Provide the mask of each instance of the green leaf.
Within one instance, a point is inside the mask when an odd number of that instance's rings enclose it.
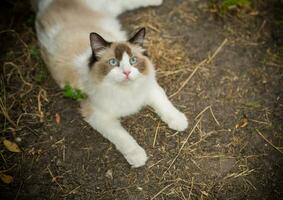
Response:
[[[86,98],[88,96],[80,90],[75,88],[72,88],[68,83],[66,86],[65,84],[64,91],[64,96],[67,97],[72,98],[72,99],[80,101],[81,100]]]
[[[249,6],[251,4],[251,0],[223,0],[221,4],[222,9],[228,10],[230,8],[236,6],[244,6],[242,7]]]

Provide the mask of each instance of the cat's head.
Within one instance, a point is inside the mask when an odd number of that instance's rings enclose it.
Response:
[[[143,48],[143,43],[145,35],[145,28],[140,28],[128,41],[122,42],[109,42],[104,39],[99,34],[95,33],[90,33],[90,43],[92,51],[92,55],[90,59],[89,66],[92,72],[92,76],[98,81],[110,81],[116,83],[130,83],[142,77],[147,76],[150,72],[151,68],[151,64],[148,58],[145,54],[145,50]]]

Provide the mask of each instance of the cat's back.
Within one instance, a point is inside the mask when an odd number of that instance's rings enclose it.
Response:
[[[66,82],[76,87],[82,88],[83,83],[82,79],[84,75],[84,79],[87,72],[87,67],[88,59],[91,55],[90,50],[89,33],[94,32],[99,33],[109,40],[124,40],[125,34],[120,31],[120,25],[116,19],[101,10],[101,11],[90,8],[85,0],[38,0],[38,10],[36,20],[36,27],[37,35],[41,48],[42,56],[52,75],[59,85],[63,87]]]
[[[96,32],[102,35],[106,39],[112,41],[118,41],[126,39],[126,34],[120,30],[121,26],[115,17],[101,9],[95,9],[92,7],[90,7],[90,2],[95,2],[101,0],[94,0],[90,1],[82,0],[39,0],[39,4],[42,1],[41,8],[38,12],[36,21],[36,25],[37,33],[39,37],[39,41],[47,48],[52,45],[50,41],[46,41],[46,39],[52,40],[52,44],[60,44],[60,47],[67,47],[69,48],[68,44],[78,42],[83,46],[89,46],[89,32]]]
[[[52,25],[55,23],[59,24],[59,23],[64,27],[68,26],[73,25],[79,26],[83,24],[87,24],[91,26],[96,23],[92,23],[94,22],[103,16],[102,12],[96,11],[89,8],[88,8],[87,4],[85,4],[83,0],[41,0],[41,1],[45,2],[49,2],[42,5],[38,12],[37,19],[40,23],[44,23],[46,25]]]
[[[73,45],[78,39],[81,42],[78,42],[84,46],[89,44],[88,39],[88,35],[91,30],[95,30],[100,29],[94,21],[98,21],[104,16],[100,13],[94,11],[90,9],[80,0],[40,0],[43,2],[49,2],[44,4],[43,4],[37,15],[36,23],[36,27],[39,41],[45,48],[50,49],[52,45],[56,45],[58,47],[69,48],[68,43],[72,41]],[[78,37],[82,34],[82,38]]]

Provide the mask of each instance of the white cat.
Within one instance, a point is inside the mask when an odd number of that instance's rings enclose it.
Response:
[[[146,162],[147,156],[144,150],[126,130],[121,126],[119,118],[138,112],[144,106],[149,105],[156,111],[163,121],[167,123],[170,128],[179,131],[185,130],[188,125],[186,116],[175,108],[168,99],[164,91],[158,84],[156,80],[154,66],[146,55],[142,45],[145,35],[145,29],[141,28],[129,40],[116,17],[124,11],[147,6],[161,5],[162,0],[39,0],[37,6],[36,30],[43,58],[56,82],[63,88],[66,83],[87,93],[88,98],[81,103],[81,111],[86,121],[106,138],[111,141],[133,167],[143,166]]]

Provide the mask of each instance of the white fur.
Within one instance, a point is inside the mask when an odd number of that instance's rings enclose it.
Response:
[[[122,71],[131,71],[133,67],[131,65],[129,61],[130,59],[130,57],[125,51],[122,56],[122,58],[120,62],[120,67]]]
[[[124,82],[124,84],[130,84],[135,80],[138,78],[143,76],[138,70],[138,69],[133,66],[129,63],[129,60],[130,58],[128,54],[124,52],[123,56],[122,54],[122,59],[120,62],[120,63],[119,67],[116,67],[111,70],[107,76],[106,79],[111,80],[118,83],[120,82]],[[127,79],[126,75],[122,72],[124,72],[126,71],[130,72],[130,73]]]
[[[73,61],[75,65],[74,66],[76,67],[76,71],[78,71],[80,75],[80,80],[78,84],[78,88],[83,89],[81,90],[86,90],[86,86],[89,78],[88,76],[89,70],[87,67],[81,67],[84,66],[88,66],[88,60],[90,56],[92,53],[91,47],[89,47],[89,48],[84,51],[86,52],[84,52],[76,57],[75,57]]]
[[[143,106],[148,105],[154,108],[163,121],[167,123],[169,127],[178,131],[182,131],[186,129],[188,125],[187,119],[184,114],[177,110],[168,99],[164,91],[158,84],[155,78],[154,66],[150,65],[149,74],[145,75],[141,73],[133,66],[129,62],[129,55],[124,53],[119,67],[116,67],[108,73],[106,77],[98,84],[93,81],[88,68],[88,59],[91,54],[90,47],[76,56],[78,57],[73,58],[74,66],[79,73],[81,78],[79,85],[88,95],[88,100],[93,111],[85,120],[106,138],[111,141],[133,167],[139,167],[144,165],[147,159],[147,156],[144,149],[138,145],[134,138],[121,126],[119,118],[130,115],[139,111]],[[136,8],[161,4],[163,0],[80,0],[83,2],[95,12],[103,13],[106,17],[98,21],[94,21],[99,28],[99,33],[106,39],[110,41],[123,41],[127,40],[125,32],[121,30],[121,26],[116,16],[127,10],[135,9]],[[54,42],[54,38],[60,31],[61,24],[55,24],[48,30],[41,30],[37,24],[37,32],[40,44],[50,52],[50,55],[54,55],[58,44]],[[40,12],[43,12],[52,0],[40,0]],[[131,71],[128,81],[123,73],[126,70]]]
[[[44,10],[51,4],[53,0],[38,0],[37,9],[38,7],[38,12],[40,12]]]
[[[122,153],[130,164],[134,167],[139,167],[145,164],[147,157],[144,151],[121,125],[118,119],[125,116],[138,112],[143,106],[148,105],[154,108],[163,121],[167,123],[170,128],[179,131],[183,131],[187,128],[188,124],[186,116],[175,108],[168,99],[163,89],[157,84],[154,73],[150,76],[144,76],[140,74],[140,77],[132,82],[128,82],[119,84],[115,83],[108,75],[106,77],[99,86],[95,86],[89,94],[94,111],[94,113],[86,120],[98,131],[105,137],[115,144],[116,148]]]
[[[105,32],[110,32],[111,34],[110,38],[107,34],[103,34],[104,39],[105,39],[109,41],[124,41],[127,39],[127,35],[126,32],[121,30],[122,28],[120,22],[115,18],[110,16],[105,18],[104,18],[101,20],[97,21],[97,24],[102,27]]]
[[[132,10],[137,8],[151,6],[157,6],[162,4],[163,0],[95,0],[83,0],[87,5],[87,6],[95,11],[99,11],[99,12],[103,10],[104,11],[115,17],[124,12],[128,10]]]
[[[54,43],[54,39],[60,31],[61,30],[61,26],[58,24],[53,24],[48,30],[44,31],[41,30],[41,28],[38,23],[36,23],[37,37],[41,46],[47,50],[51,55],[55,55],[56,54],[57,44],[58,43]]]

